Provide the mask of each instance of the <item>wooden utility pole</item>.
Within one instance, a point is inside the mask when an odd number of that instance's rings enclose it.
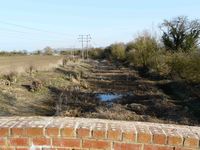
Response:
[[[92,38],[91,38],[90,34],[86,35],[79,35],[79,39],[78,37],[79,42],[81,42],[82,48],[82,58],[84,59],[86,57],[88,60],[88,48],[89,42],[90,42]],[[86,55],[85,53],[86,56],[84,56],[84,43],[86,43]]]

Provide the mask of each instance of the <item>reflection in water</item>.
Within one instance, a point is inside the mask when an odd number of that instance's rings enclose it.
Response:
[[[123,97],[123,95],[121,94],[116,94],[108,93],[104,93],[102,94],[97,94],[97,98],[101,100],[102,101],[106,102],[107,101],[112,101]]]

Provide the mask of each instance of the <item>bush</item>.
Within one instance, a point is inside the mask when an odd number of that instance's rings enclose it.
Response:
[[[157,74],[166,76],[167,75],[170,73],[170,68],[168,64],[168,63],[171,59],[171,53],[169,53],[164,51],[160,51],[156,53],[155,54],[152,58],[149,64],[150,64],[150,68],[154,69],[155,70]]]
[[[115,43],[117,44],[113,44],[106,49],[105,52],[106,57],[108,57],[113,60],[118,61],[124,61],[126,58],[126,48],[124,44],[122,43]]]
[[[169,63],[170,69],[171,69],[170,73],[173,78],[177,78],[177,77],[185,80],[189,82],[195,82],[199,83],[200,81],[200,54],[198,53],[188,54],[180,52],[179,53],[175,53],[173,54],[170,62]]]
[[[126,52],[130,52],[131,50],[135,49],[135,43],[133,42],[129,42],[126,46]]]
[[[151,34],[145,34],[143,35],[138,37],[133,43],[129,43],[128,52],[128,59],[130,63],[132,63],[137,66],[148,67],[152,66],[152,63],[156,62],[156,57],[155,57],[159,51],[160,50],[159,45],[155,38],[151,36],[149,35]],[[130,47],[132,47],[132,50],[130,50]]]
[[[104,56],[104,49],[100,48],[96,48],[89,50],[89,52],[88,53],[90,58],[95,59],[102,59]]]

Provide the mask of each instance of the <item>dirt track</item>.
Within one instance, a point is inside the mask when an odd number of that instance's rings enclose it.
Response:
[[[65,67],[60,66],[54,70],[34,72],[31,77],[28,73],[17,77],[17,82],[12,84],[11,86],[3,85],[0,86],[0,116],[33,116],[37,115],[42,116],[55,116],[53,115],[65,116],[110,119],[123,120],[142,121],[183,124],[192,125],[200,125],[200,85],[194,85],[188,86],[187,84],[180,82],[167,80],[163,78],[146,75],[134,68],[128,67],[124,67],[120,64],[116,65],[107,61],[97,61],[91,60],[87,62],[77,61],[79,62],[68,62]],[[34,79],[42,81],[43,85],[39,91],[33,92],[29,90],[30,85]],[[120,95],[120,97],[111,102],[109,101],[102,101],[98,98],[99,94]]]
[[[188,124],[192,125],[195,124],[199,124],[199,118],[194,116],[190,108],[186,103],[176,99],[173,99],[171,95],[166,94],[167,92],[163,90],[165,86],[171,83],[171,81],[162,79],[158,80],[151,80],[147,78],[141,77],[138,71],[120,66],[117,66],[109,62],[105,61],[93,61],[89,64],[93,66],[85,79],[89,86],[85,93],[81,93],[82,97],[79,98],[83,100],[77,107],[70,107],[68,104],[67,111],[67,115],[77,114],[74,116],[89,117],[125,120],[132,120],[143,121],[158,122],[169,123]],[[108,93],[123,94],[124,96],[116,100],[112,103],[108,102],[100,102],[96,99],[95,94],[91,93]],[[199,101],[195,103],[199,106]],[[83,110],[82,105],[86,105]],[[88,100],[84,102],[83,98]],[[73,111],[77,109],[76,113]],[[72,111],[70,114],[69,111]]]

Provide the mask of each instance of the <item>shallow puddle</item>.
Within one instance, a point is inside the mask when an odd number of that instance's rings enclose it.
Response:
[[[97,98],[102,101],[104,102],[117,100],[118,99],[122,98],[124,95],[115,93],[99,93],[101,94],[97,94]]]

